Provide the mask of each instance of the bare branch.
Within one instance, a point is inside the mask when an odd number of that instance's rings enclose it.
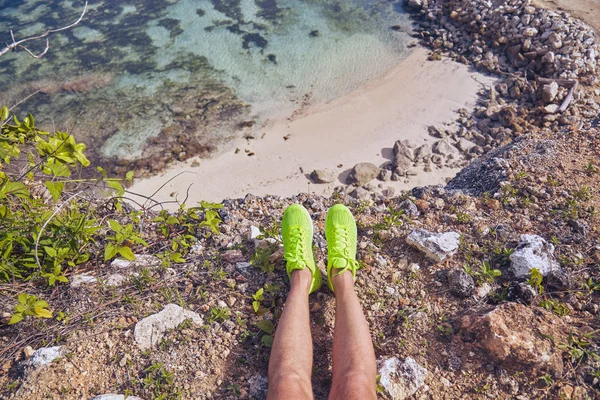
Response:
[[[9,44],[7,43],[5,48],[0,49],[0,57],[13,50],[20,48],[24,50],[29,53],[32,57],[37,58],[42,58],[48,51],[50,47],[48,36],[54,33],[60,32],[74,27],[80,23],[83,19],[87,11],[88,7],[88,1],[86,1],[82,12],[79,18],[73,23],[69,25],[60,28],[48,30],[44,33],[40,35],[28,37],[17,42],[11,29],[10,33],[12,41],[13,42]],[[24,43],[41,39],[46,38],[46,46],[43,52],[37,55],[32,52],[26,47],[22,44]]]

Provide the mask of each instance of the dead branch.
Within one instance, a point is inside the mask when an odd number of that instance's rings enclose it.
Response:
[[[51,34],[67,30],[74,27],[80,23],[83,19],[87,11],[88,7],[88,1],[86,1],[82,12],[79,18],[73,23],[69,25],[60,28],[48,30],[44,33],[40,35],[28,37],[18,41],[15,39],[14,34],[12,30],[10,32],[12,43],[6,43],[6,47],[0,50],[0,57],[12,50],[13,51],[19,48],[23,49],[28,53],[34,58],[42,58],[48,51],[50,47],[49,36]],[[46,37],[46,43],[45,48],[40,54],[35,54],[22,44],[28,42],[42,39]]]
[[[559,108],[558,112],[563,112],[568,108],[570,104],[573,100],[575,91],[576,90],[578,86],[577,82],[575,82],[575,83],[570,89],[568,93],[563,102]]]

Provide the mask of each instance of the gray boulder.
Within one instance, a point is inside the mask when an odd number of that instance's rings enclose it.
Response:
[[[462,269],[454,269],[449,271],[447,276],[450,290],[455,296],[465,298],[470,296],[473,294],[475,287],[475,283],[473,277],[468,274]]]
[[[348,178],[348,183],[355,183],[361,186],[365,185],[378,176],[380,172],[380,168],[375,165],[371,163],[358,163],[352,170]]]
[[[449,143],[449,141],[445,139],[444,139],[437,141],[434,145],[433,149],[434,153],[442,155],[444,157],[454,156],[455,157],[459,156],[460,153],[458,149]]]
[[[403,210],[408,217],[412,218],[416,218],[420,216],[420,212],[414,202],[413,202],[409,199],[405,199],[399,206],[401,210]]]
[[[460,138],[457,144],[458,149],[466,153],[470,152],[471,149],[476,146],[476,144],[464,138]]]
[[[554,258],[554,246],[546,242],[542,237],[535,235],[530,235],[526,234],[521,236],[520,242],[515,251],[510,256],[511,263],[510,268],[517,279],[526,279],[530,276],[532,268],[537,268],[544,277],[552,270],[559,270],[560,266]]]
[[[429,258],[438,263],[443,261],[455,254],[458,249],[459,245],[460,234],[456,232],[434,233],[421,229],[414,230],[407,238],[406,243],[420,250]]]
[[[415,394],[425,383],[428,371],[417,363],[413,358],[406,358],[403,362],[395,357],[380,361],[379,376],[380,374],[380,384],[388,396],[395,400],[404,400]]]
[[[332,183],[336,180],[336,176],[334,172],[329,170],[325,170],[317,169],[312,172],[310,176],[311,176],[312,181],[318,184]]]
[[[396,141],[396,142],[393,149],[394,156],[403,156],[407,158],[411,161],[415,160],[414,159],[414,152],[409,142],[405,141]]]
[[[432,147],[429,145],[422,145],[415,150],[415,161],[419,161],[429,157],[432,155]]]
[[[203,324],[202,318],[196,313],[182,308],[175,304],[168,304],[161,312],[148,316],[137,323],[134,330],[134,338],[139,347],[143,350],[149,349],[161,341],[166,331],[175,328],[187,319],[191,319],[195,323],[199,325]]]

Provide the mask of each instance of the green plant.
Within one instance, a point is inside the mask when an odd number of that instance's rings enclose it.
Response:
[[[595,292],[596,291],[600,291],[600,281],[597,281],[592,278],[587,278],[589,279],[582,284],[582,289],[584,289],[591,293]]]
[[[255,313],[258,313],[260,308],[261,308],[261,302],[264,298],[264,289],[260,288],[252,297],[254,301],[252,302],[252,306],[253,308]]]
[[[585,172],[589,175],[595,174],[598,173],[598,169],[592,162],[588,162],[585,167]]]
[[[559,316],[565,316],[569,314],[569,311],[567,307],[562,303],[556,300],[552,299],[545,299],[540,302],[540,307],[544,308],[549,311],[550,311]]]
[[[109,220],[108,222],[111,229],[114,233],[113,235],[107,235],[106,238],[108,242],[105,248],[104,256],[104,260],[107,261],[119,254],[124,258],[128,260],[135,260],[135,256],[131,248],[134,244],[144,245],[143,246],[148,247],[148,245],[135,230],[135,226],[133,224],[129,224],[122,226],[117,220]]]
[[[463,224],[467,224],[471,222],[471,218],[467,213],[461,212],[457,212],[456,215],[456,219],[457,223]]]
[[[210,311],[210,315],[208,319],[209,323],[211,324],[216,321],[220,322],[224,322],[224,321],[229,319],[230,317],[230,313],[228,309],[223,307],[213,307]]]
[[[219,225],[223,222],[220,216],[216,210],[220,209],[224,206],[222,204],[205,202],[201,200],[199,209],[204,212],[204,220],[198,225],[201,227],[205,227],[209,228],[211,233],[216,234],[220,234]]]
[[[23,293],[17,296],[18,303],[15,307],[14,312],[9,321],[9,325],[15,324],[21,321],[26,317],[29,316],[37,318],[52,318],[52,312],[48,308],[49,306],[47,302],[43,300],[39,300],[37,296]]]
[[[488,261],[482,261],[478,271],[476,271],[468,265],[463,266],[463,270],[469,275],[477,278],[481,282],[486,282],[491,283],[495,281],[495,280],[502,275],[501,271],[497,269],[493,269]]]
[[[566,350],[570,357],[572,363],[577,364],[577,365],[586,360],[591,358],[595,359],[599,357],[593,350],[591,347],[591,339],[597,335],[598,331],[592,331],[582,335],[576,335],[572,332],[570,332],[566,343],[560,344],[556,347]]]
[[[550,386],[554,385],[554,381],[551,376],[551,375],[547,373],[544,375],[540,376],[540,378],[539,379],[543,381],[546,385],[546,386]]]
[[[144,370],[144,378],[139,382],[147,392],[154,400],[170,400],[179,399],[181,396],[181,391],[174,386],[174,374],[166,369],[162,363],[153,363]]]
[[[542,284],[543,280],[543,276],[540,271],[536,268],[532,268],[530,272],[530,276],[526,282],[528,284],[533,287],[536,291],[540,295],[544,293],[544,289]]]
[[[250,264],[258,268],[263,272],[273,272],[275,269],[275,265],[270,260],[270,258],[273,253],[275,249],[275,245],[270,244],[265,247],[261,247],[257,248],[255,252],[251,257]]]

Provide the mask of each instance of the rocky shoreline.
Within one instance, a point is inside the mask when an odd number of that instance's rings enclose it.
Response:
[[[385,181],[409,180],[418,167],[429,173],[435,168],[462,168],[479,157],[522,136],[546,130],[551,131],[589,129],[597,125],[600,106],[597,100],[600,93],[597,74],[599,48],[594,30],[581,21],[572,18],[567,14],[534,7],[530,0],[515,0],[493,6],[489,2],[465,0],[448,1],[406,0],[405,5],[414,12],[415,34],[422,44],[431,49],[430,60],[440,60],[443,56],[474,67],[479,71],[492,75],[498,80],[494,87],[484,87],[481,92],[480,103],[471,114],[466,110],[458,110],[458,119],[449,127],[441,128],[433,126],[428,127],[430,136],[439,139],[432,145],[418,146],[408,141],[397,141],[394,145],[394,160],[379,170],[375,164],[358,164],[346,183],[355,187],[337,187],[338,191],[363,199],[375,196],[394,196],[393,188],[385,188]],[[327,177],[327,171],[312,172],[313,183],[331,182]],[[376,178],[384,183],[375,184],[371,181]]]

